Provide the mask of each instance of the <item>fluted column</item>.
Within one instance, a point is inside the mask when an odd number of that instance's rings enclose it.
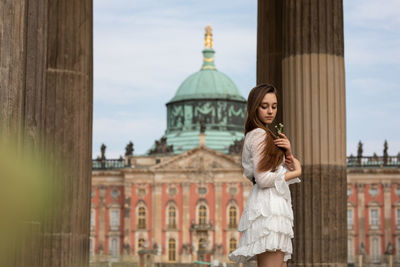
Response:
[[[37,222],[42,240],[31,246],[28,250],[12,256],[19,262],[11,262],[6,266],[88,266],[89,256],[91,169],[92,133],[92,0],[54,0],[18,1],[0,0],[0,135],[10,134],[17,139],[17,146],[23,154],[30,148],[38,155],[37,161],[50,173],[49,182],[40,194],[46,197],[45,215],[41,222]],[[34,253],[35,261],[24,261],[30,251]],[[51,160],[39,156],[44,152]],[[33,223],[28,217],[25,224]],[[9,198],[10,203],[15,202]],[[17,191],[14,196],[19,196]]]
[[[283,1],[260,1],[258,3],[258,22],[257,45],[257,84],[264,83],[272,83],[278,90],[278,102],[282,104],[282,95],[281,91],[282,85],[282,69],[281,65],[282,59],[282,5]],[[276,121],[282,122],[283,105],[278,105],[278,110],[276,118]]]
[[[346,191],[346,120],[344,65],[343,21],[342,0],[319,1],[315,0],[285,0],[282,4],[282,60],[280,66],[282,70],[282,89],[283,122],[286,127],[286,132],[291,141],[295,156],[299,158],[303,165],[302,183],[292,186],[292,196],[295,219],[294,224],[295,234],[293,260],[294,265],[331,266],[347,266]],[[275,53],[272,49],[266,49],[265,53]],[[277,0],[267,1],[276,4]],[[259,35],[264,30],[259,28]],[[269,27],[266,22],[264,27]]]
[[[293,0],[288,0],[284,2],[283,15],[283,42],[284,48],[282,65],[283,79],[283,121],[287,128],[287,132],[293,142],[293,149],[296,156],[301,160],[303,167],[302,183],[293,188],[293,203],[295,218],[294,263],[299,264],[310,264],[317,266],[329,264],[347,266],[346,192],[346,117],[344,67],[344,57],[342,4],[340,0],[319,1]]]

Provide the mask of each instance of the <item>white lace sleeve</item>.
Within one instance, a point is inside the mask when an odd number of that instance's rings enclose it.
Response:
[[[263,145],[265,139],[266,133],[263,129],[257,128],[251,137],[250,142],[250,147],[253,158],[253,164],[254,176],[258,187],[262,188],[271,187],[276,187],[279,193],[285,194],[288,189],[285,188],[286,182],[284,178],[284,175],[286,171],[281,165],[275,172],[270,171],[258,172],[257,167],[258,163],[261,157],[261,152]]]

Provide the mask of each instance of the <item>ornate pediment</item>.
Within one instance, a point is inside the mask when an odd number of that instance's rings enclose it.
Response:
[[[199,146],[191,150],[186,151],[180,154],[174,156],[167,160],[166,160],[149,168],[153,171],[207,171],[228,169],[232,170],[237,168],[239,170],[241,165],[232,157],[223,153],[211,149],[203,146]]]

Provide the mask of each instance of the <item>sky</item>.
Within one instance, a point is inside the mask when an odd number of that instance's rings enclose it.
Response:
[[[215,63],[218,70],[228,75],[235,82],[245,99],[256,81],[257,0],[222,0],[218,1],[170,0],[157,1],[143,0],[94,0],[94,102],[93,125],[93,159],[99,155],[101,143],[106,143],[106,158],[117,158],[124,153],[126,144],[131,140],[134,144],[134,155],[142,155],[164,134],[166,127],[166,103],[174,96],[176,91],[185,78],[200,69],[202,62],[201,52],[204,47],[204,27],[209,23],[213,28],[213,36],[215,53]],[[347,155],[356,154],[358,141],[363,141],[364,155],[382,154],[384,139],[389,143],[389,155],[396,155],[400,150],[400,124],[398,119],[400,112],[400,17],[397,13],[400,8],[400,0],[386,0],[384,6],[380,1],[366,0],[343,0],[344,10],[346,93]]]

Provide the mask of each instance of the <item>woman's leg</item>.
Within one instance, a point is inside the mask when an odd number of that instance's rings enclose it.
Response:
[[[284,257],[284,253],[281,251],[269,252],[271,251],[266,251],[257,255],[257,266],[260,267],[281,267],[283,262]]]
[[[287,262],[283,262],[281,266],[283,267],[287,267]]]

